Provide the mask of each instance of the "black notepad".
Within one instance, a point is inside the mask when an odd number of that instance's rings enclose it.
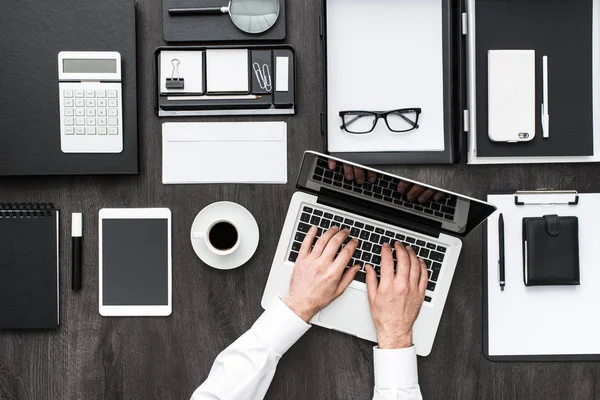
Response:
[[[59,257],[58,249],[59,229],[59,212],[50,204],[0,204],[0,329],[48,329],[57,328],[59,321],[58,281]]]

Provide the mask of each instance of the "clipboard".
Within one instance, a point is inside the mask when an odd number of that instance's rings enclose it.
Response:
[[[576,191],[543,190],[488,194],[487,200],[498,207],[497,215],[485,222],[484,234],[483,269],[483,350],[485,357],[492,361],[600,361],[600,320],[595,309],[600,302],[600,268],[596,268],[595,243],[595,234],[600,223],[600,213],[597,206],[600,201],[600,193],[580,193]],[[525,287],[522,277],[522,218],[547,215],[556,214],[563,216],[578,216],[580,224],[580,259],[581,285],[569,287],[553,286]],[[498,214],[503,214],[505,225],[506,286],[504,291],[500,290],[498,279]]]

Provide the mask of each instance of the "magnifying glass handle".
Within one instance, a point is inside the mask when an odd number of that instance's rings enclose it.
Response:
[[[168,10],[169,15],[175,16],[192,15],[212,15],[216,14],[220,15],[228,12],[228,7],[207,7],[205,8],[174,8]]]

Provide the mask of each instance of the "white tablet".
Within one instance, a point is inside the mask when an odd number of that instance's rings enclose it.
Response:
[[[172,311],[172,275],[171,232],[171,210],[163,208],[158,209],[101,209],[99,215],[99,311],[102,316],[169,316]]]

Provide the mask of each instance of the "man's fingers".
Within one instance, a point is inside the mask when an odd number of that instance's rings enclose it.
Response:
[[[375,183],[377,179],[377,174],[373,171],[368,171],[367,174],[367,178],[370,183]]]
[[[380,269],[381,283],[383,285],[388,285],[393,280],[394,276],[394,266],[391,248],[387,242],[382,246],[381,255],[381,265]]]
[[[352,166],[348,164],[343,164],[344,172],[345,179],[350,181],[354,180],[354,172]]]
[[[425,190],[426,189],[419,185],[414,185],[409,191],[407,195],[407,199],[410,201],[414,201],[418,199],[418,198]]]
[[[400,181],[398,185],[398,192],[402,194],[405,194],[407,191],[410,185],[409,183],[404,181]]]
[[[355,166],[354,169],[354,174],[356,183],[360,185],[364,184],[365,180],[365,173],[364,169]]]
[[[339,232],[339,227],[333,226],[324,233],[318,240],[313,249],[311,254],[312,254],[316,257],[320,257],[322,254],[328,243],[332,237]]]
[[[365,265],[366,275],[366,282],[368,294],[369,302],[371,307],[374,303],[378,288],[378,284],[376,272],[373,267],[369,264]]]
[[[433,196],[434,201],[438,201],[442,199],[444,197],[444,193],[439,191],[435,193],[434,198]]]
[[[336,297],[339,297],[347,288],[354,279],[355,276],[360,269],[360,266],[356,265],[348,269],[343,273],[337,288],[336,293]]]
[[[316,226],[312,226],[308,232],[307,233],[299,251],[299,258],[304,258],[308,256],[310,254],[311,250],[311,246],[317,233],[318,229]]]
[[[345,229],[346,230],[339,231],[329,240],[326,246],[321,255],[324,258],[328,261],[333,261],[339,249],[349,234],[349,230]]]
[[[337,162],[334,160],[328,160],[328,166],[330,170],[335,170],[337,166]]]
[[[424,297],[428,281],[428,272],[427,267],[425,263],[422,259],[419,259],[419,262],[421,270],[420,278],[419,283],[419,293],[421,293]]]
[[[419,197],[417,201],[420,203],[424,203],[431,199],[434,196],[435,192],[433,189],[426,189]]]
[[[337,256],[334,261],[335,266],[341,270],[343,270],[348,264],[355,250],[358,245],[358,239],[354,238],[349,242],[348,242]]]
[[[406,248],[398,241],[395,243],[397,263],[396,270],[396,276],[401,279],[408,280],[410,269],[410,258]]]
[[[412,288],[418,288],[420,280],[421,269],[418,257],[412,247],[407,250],[411,261],[410,263],[409,282]]]

